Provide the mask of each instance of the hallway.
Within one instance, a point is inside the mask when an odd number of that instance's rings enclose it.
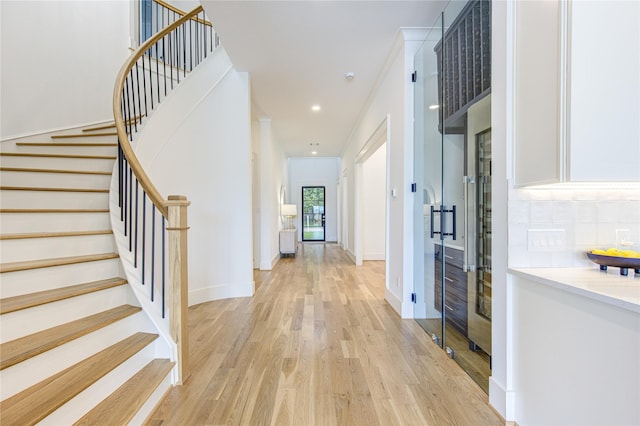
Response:
[[[254,298],[232,299],[210,302],[190,308],[190,347],[192,376],[183,387],[174,388],[150,418],[150,424],[191,425],[235,424],[258,425],[280,424],[301,426],[312,425],[499,425],[501,421],[488,405],[486,395],[428,336],[414,320],[401,320],[384,299],[384,262],[365,262],[364,266],[356,267],[337,244],[300,244],[297,257],[281,259],[272,272],[255,271],[256,291]]]

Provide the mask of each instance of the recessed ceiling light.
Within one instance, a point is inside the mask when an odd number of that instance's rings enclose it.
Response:
[[[316,155],[317,153],[317,151],[312,151],[311,153],[312,155]]]
[[[315,111],[316,112],[321,110],[321,107],[318,105],[314,105],[311,107],[312,111]]]
[[[439,105],[437,104],[433,104],[435,105],[430,105],[429,108],[430,110],[434,110],[439,108]]]
[[[354,76],[355,78],[355,73],[353,72],[348,72],[345,74],[345,78],[349,81],[353,80]]]

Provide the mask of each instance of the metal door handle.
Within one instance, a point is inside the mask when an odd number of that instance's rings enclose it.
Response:
[[[475,184],[476,180],[474,176],[464,176],[464,215],[465,237],[465,249],[463,271],[467,272],[471,272],[475,271],[475,266],[471,258],[471,245],[475,240],[470,233],[469,225],[470,221],[469,214],[469,188],[470,184]],[[476,192],[474,190],[474,206],[478,205],[475,196]]]

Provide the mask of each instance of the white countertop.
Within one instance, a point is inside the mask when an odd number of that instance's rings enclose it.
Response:
[[[464,246],[460,245],[455,242],[453,242],[450,240],[445,240],[444,242],[444,246],[450,248],[462,251],[464,251]],[[442,240],[436,240],[435,239],[434,244],[438,245],[442,245]]]
[[[606,271],[600,271],[597,267],[592,268],[509,268],[508,273],[542,284],[547,285],[629,310],[640,314],[640,276],[634,276],[634,272],[631,268],[627,277],[619,275],[619,269],[613,267]]]

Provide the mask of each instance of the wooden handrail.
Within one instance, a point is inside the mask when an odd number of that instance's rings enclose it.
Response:
[[[125,128],[125,121],[122,115],[121,110],[123,91],[127,76],[140,58],[156,43],[168,34],[204,10],[201,5],[190,12],[186,13],[180,18],[160,31],[156,34],[145,41],[125,62],[117,75],[113,96],[113,111],[116,129],[123,153],[140,184],[140,185],[147,194],[152,202],[165,218],[168,218],[167,202],[150,180],[148,176],[139,162],[130,144],[128,135]]]
[[[172,5],[161,0],[152,0],[156,3],[164,7],[181,16],[183,16],[187,13]],[[204,20],[200,19],[196,17],[191,19],[197,22],[208,26],[212,26],[211,22]]]

